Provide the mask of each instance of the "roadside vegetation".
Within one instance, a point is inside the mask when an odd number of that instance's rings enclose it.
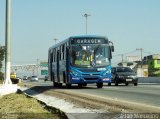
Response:
[[[1,72],[2,68],[2,63],[3,65],[2,61],[4,60],[5,48],[5,47],[0,45],[0,80],[4,79],[3,78],[3,73]]]
[[[3,82],[2,78],[1,80],[0,78],[0,84],[4,83]]]
[[[67,118],[63,113],[56,109],[50,108],[52,107],[47,107],[46,105],[41,103],[35,99],[31,97],[25,95],[24,93],[20,92],[19,93],[15,93],[3,96],[0,97],[0,118],[7,118],[28,119],[61,119],[61,118],[65,119]]]

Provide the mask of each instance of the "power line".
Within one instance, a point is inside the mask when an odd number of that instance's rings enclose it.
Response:
[[[123,54],[123,56],[128,54],[130,54],[136,52],[136,50],[134,50],[129,52],[119,54],[112,56],[114,57],[118,56],[122,56],[122,55]]]

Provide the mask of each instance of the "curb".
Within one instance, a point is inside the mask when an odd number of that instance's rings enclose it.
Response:
[[[59,119],[68,119],[67,115],[62,111],[54,107],[50,106],[49,106],[44,102],[35,98],[32,96],[26,93],[19,89],[18,88],[17,93],[20,94],[24,93],[27,97],[36,99],[40,104],[44,105],[44,109],[45,109],[52,113],[53,114],[58,114],[61,118]]]

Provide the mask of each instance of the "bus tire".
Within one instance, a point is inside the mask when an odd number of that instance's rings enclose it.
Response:
[[[66,88],[70,89],[71,88],[71,84],[67,83],[66,86]]]
[[[62,83],[58,83],[58,87],[61,88],[62,87]]]
[[[53,86],[56,87],[58,86],[58,83],[57,82],[53,82]]]
[[[102,88],[103,87],[103,83],[97,83],[97,88]]]
[[[81,85],[86,86],[87,86],[87,83],[84,83]]]
[[[83,84],[79,83],[81,84],[78,84],[78,88],[82,88]]]

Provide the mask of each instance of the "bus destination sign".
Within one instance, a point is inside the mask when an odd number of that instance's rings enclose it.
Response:
[[[104,44],[108,43],[108,40],[106,39],[101,39],[103,38],[99,39],[94,38],[96,39],[93,38],[89,38],[91,39],[87,38],[89,39],[83,38],[84,39],[81,38],[79,39],[73,39],[71,40],[71,44]]]

